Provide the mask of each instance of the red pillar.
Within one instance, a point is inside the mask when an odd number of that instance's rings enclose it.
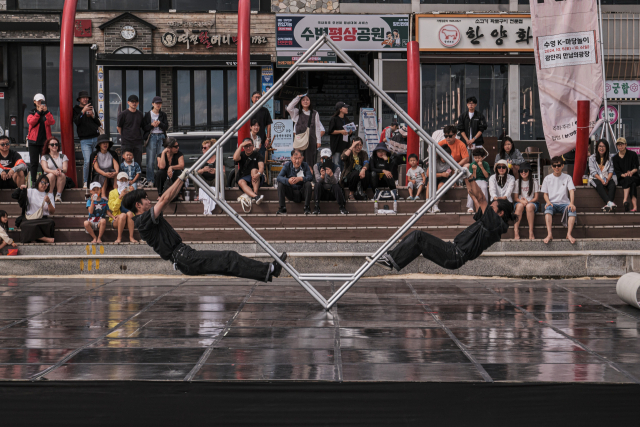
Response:
[[[574,165],[573,180],[574,185],[583,185],[582,178],[585,172],[588,154],[589,130],[590,101],[577,101],[577,123],[576,146],[575,163]]]
[[[71,177],[75,184],[78,185],[76,172],[74,138],[73,125],[72,119],[73,115],[73,60],[74,26],[77,0],[66,0],[64,4],[61,27],[60,46],[59,90],[61,141],[63,153],[67,156],[69,160],[67,172],[67,176]]]
[[[407,92],[408,108],[407,113],[414,121],[420,124],[420,74],[419,43],[416,41],[410,41],[407,47]],[[409,154],[415,154],[419,156],[419,136],[409,127],[407,139],[407,168],[409,168],[408,161]]]
[[[250,0],[239,0],[238,7],[238,32],[237,55],[237,113],[239,118],[249,109],[250,105],[250,4]],[[238,131],[238,144],[240,145],[243,139],[249,137],[250,133],[250,123],[248,122]]]

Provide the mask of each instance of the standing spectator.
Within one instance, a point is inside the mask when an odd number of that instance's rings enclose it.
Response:
[[[7,212],[3,210],[0,210],[0,254],[6,255],[7,253],[4,247],[11,246],[16,249],[17,245],[14,241],[8,234],[9,229],[8,224],[8,220],[9,220]]]
[[[519,165],[524,162],[524,158],[518,149],[516,149],[512,139],[508,136],[505,136],[502,142],[501,148],[495,159],[496,164],[500,160],[504,160],[507,162],[509,170],[513,171],[514,178],[518,180],[519,174]]]
[[[483,146],[484,143],[482,134],[487,128],[487,123],[485,118],[480,111],[476,110],[478,102],[476,97],[472,96],[466,99],[468,110],[458,118],[457,127],[458,132],[460,132],[463,140],[469,148],[473,148],[472,145],[479,146]]]
[[[61,196],[66,184],[66,176],[68,165],[68,158],[62,152],[61,144],[56,137],[52,137],[47,140],[42,153],[41,166],[44,172],[47,176],[51,184],[50,192],[55,192],[55,202],[61,202]]]
[[[34,96],[33,102],[35,107],[27,118],[29,126],[27,139],[30,161],[30,168],[32,185],[35,186],[39,162],[39,158],[46,141],[52,137],[51,128],[55,123],[53,115],[49,112],[45,103],[45,96],[39,93]]]
[[[157,169],[157,158],[162,149],[163,145],[169,125],[166,113],[161,110],[163,102],[161,96],[155,96],[152,101],[152,109],[146,113],[143,118],[142,126],[144,133],[143,137],[144,141],[148,141],[146,148],[147,159],[146,172],[146,179],[150,187],[155,186],[155,174],[154,170]]]
[[[315,188],[315,205],[313,214],[320,214],[320,200],[337,200],[341,214],[348,214],[345,205],[344,193],[339,184],[341,172],[340,166],[336,164],[332,161],[332,154],[330,149],[326,148],[321,151],[321,161],[314,166]]]
[[[80,91],[77,98],[78,105],[74,106],[73,111],[73,122],[75,123],[78,137],[80,141],[84,161],[83,170],[83,180],[84,184],[83,188],[87,188],[89,176],[90,156],[95,149],[97,144],[97,139],[100,134],[100,130],[102,123],[96,115],[93,107],[91,103],[91,98],[87,91]]]
[[[305,94],[296,96],[286,108],[289,113],[294,124],[295,135],[304,134],[308,129],[309,131],[307,148],[303,151],[304,157],[304,161],[309,165],[314,165],[316,162],[316,157],[317,149],[320,148],[323,127],[320,121],[319,113],[312,108],[311,101],[309,97]]]
[[[211,187],[215,186],[216,174],[216,161],[217,155],[214,155],[209,158],[202,168],[197,170],[197,174],[201,176],[206,183]],[[203,153],[207,152],[217,141],[216,139],[210,139],[202,142],[202,149]],[[193,200],[198,201],[199,190],[200,188],[197,182],[194,182],[196,198]],[[225,172],[225,168],[223,163],[223,173]],[[225,183],[224,179],[222,182]]]
[[[406,200],[412,200],[416,201],[420,199],[419,196],[420,192],[424,189],[424,184],[426,181],[425,175],[425,171],[418,165],[418,156],[415,154],[410,154],[409,159],[410,167],[406,175],[408,179],[407,187],[408,187],[409,196]],[[414,189],[417,195],[413,196],[413,193]]]
[[[179,149],[179,145],[176,139],[172,137],[170,137],[164,140],[164,149],[158,156],[157,162],[158,166],[158,171],[155,177],[155,184],[158,191],[158,195],[161,196],[178,178],[180,174],[179,172],[183,170],[185,166],[183,153]]]
[[[109,194],[108,206],[113,216],[109,218],[113,228],[117,230],[118,235],[114,243],[119,244],[122,240],[122,235],[125,228],[128,228],[130,241],[132,243],[138,243],[138,241],[134,239],[134,228],[133,213],[122,206],[122,200],[126,194],[134,190],[133,186],[129,185],[129,176],[124,172],[120,172],[117,177],[117,183],[118,187],[113,189]]]
[[[391,153],[392,157],[391,164],[391,170],[394,179],[398,179],[398,167],[402,165],[406,164],[407,160],[406,156],[407,152],[407,132],[401,128],[395,119],[391,124],[391,125],[383,130],[381,137],[381,142],[384,142]]]
[[[506,160],[499,160],[494,166],[494,174],[489,179],[489,193],[492,201],[497,200],[507,200],[511,203],[513,203],[513,195],[515,187],[515,178],[508,173],[508,164]]]
[[[273,122],[269,110],[263,106],[252,116],[252,121],[255,119],[260,127],[259,128],[258,136],[262,142],[262,146],[259,153],[266,159],[266,150],[271,147],[271,126]],[[251,100],[254,105],[257,102],[261,99],[262,95],[258,90],[252,94]]]
[[[26,175],[29,169],[19,153],[10,149],[10,140],[5,134],[0,137],[0,189],[15,189],[26,183]]]
[[[366,189],[371,179],[371,175],[368,170],[369,166],[369,159],[367,154],[363,149],[363,143],[361,137],[353,137],[351,148],[348,148],[342,153],[341,158],[345,168],[340,180],[343,187],[347,187],[350,191],[349,200],[351,201],[355,200],[355,195],[359,182],[363,191]]]
[[[301,150],[295,149],[291,151],[291,161],[286,163],[283,167],[277,178],[278,183],[279,209],[276,214],[287,214],[285,197],[295,203],[300,203],[304,197],[304,214],[307,215],[311,213],[310,208],[310,204],[312,196],[312,184],[313,176],[307,163],[303,161],[303,156]]]
[[[444,132],[445,140],[440,141],[438,145],[443,146],[448,145],[451,151],[451,155],[458,164],[462,166],[465,166],[469,164],[469,155],[467,147],[462,141],[456,138],[456,133],[457,131],[455,126],[449,125],[444,127]]]
[[[266,149],[264,146],[263,141],[260,136],[260,125],[256,119],[251,119],[250,132],[249,138],[250,137],[254,144],[254,149],[256,150],[265,158]]]
[[[489,165],[486,161],[483,160],[484,154],[484,149],[480,147],[474,149],[472,153],[474,160],[469,167],[471,174],[477,185],[483,193],[486,200],[490,200],[488,189],[488,183],[491,172]],[[478,208],[477,200],[474,200],[472,194],[469,192],[467,203],[467,213],[474,213]]]
[[[35,188],[26,189],[26,185],[22,185],[18,200],[19,205],[23,208],[24,216],[16,220],[16,226],[21,228],[20,237],[22,243],[27,243],[39,240],[46,243],[54,243],[55,221],[47,216],[55,214],[55,204],[53,200],[53,194],[47,191],[50,185],[47,176],[41,176],[35,184]]]
[[[93,182],[99,182],[102,189],[102,197],[106,199],[108,188],[116,188],[115,179],[119,171],[118,154],[112,150],[113,143],[107,135],[100,135],[98,138],[97,150],[92,153],[90,160],[91,165],[90,170],[90,176]]]
[[[101,196],[102,191],[99,182],[92,182],[90,185],[91,198],[87,201],[86,205],[89,215],[88,220],[84,222],[85,231],[92,237],[91,243],[102,243],[102,237],[106,228],[107,222],[107,218],[115,219],[110,210],[109,209],[108,200]],[[95,235],[95,231],[98,231],[98,236]]]
[[[353,133],[350,131],[344,130],[344,126],[350,122],[346,115],[348,112],[349,105],[343,102],[338,102],[335,107],[335,111],[329,122],[330,148],[333,154],[333,163],[343,169],[344,165],[340,159],[341,153],[349,147],[349,136]]]
[[[138,181],[141,175],[141,168],[139,164],[133,160],[133,153],[129,150],[123,150],[122,154],[123,160],[120,166],[120,171],[126,173],[128,177],[130,186],[133,186],[133,189],[137,189],[138,185]]]
[[[577,241],[572,235],[572,231],[574,227],[576,219],[576,209],[574,202],[575,187],[571,176],[562,172],[564,161],[561,156],[556,156],[551,159],[553,174],[547,175],[544,180],[542,186],[541,191],[544,195],[545,205],[545,221],[548,234],[544,241],[545,245],[553,239],[552,232],[552,215],[558,213],[562,214],[563,224],[568,227],[567,238],[573,245]]]
[[[614,172],[614,165],[609,153],[609,145],[606,139],[601,139],[596,142],[596,149],[594,154],[590,156],[588,161],[589,171],[589,177],[588,184],[594,187],[606,205],[602,208],[604,212],[612,212],[617,206],[614,202],[617,182],[617,178]]]
[[[519,226],[524,212],[526,212],[527,219],[529,227],[529,240],[535,240],[534,229],[535,214],[539,211],[540,207],[538,202],[540,189],[538,181],[532,178],[532,173],[531,165],[527,162],[523,162],[520,168],[520,175],[516,183],[514,194],[516,219],[514,225],[514,239],[519,241]]]
[[[139,102],[137,95],[130,95],[128,99],[128,109],[123,111],[118,115],[117,122],[117,128],[118,132],[121,136],[121,147],[122,151],[130,151],[133,153],[135,162],[142,165],[142,157],[144,146],[144,141],[142,135],[142,125],[144,117],[141,111],[137,109]]]
[[[622,137],[617,139],[616,144],[618,152],[613,158],[613,164],[615,172],[622,187],[624,192],[624,208],[625,212],[629,212],[629,197],[630,195],[633,208],[631,212],[637,212],[637,186],[640,185],[640,177],[638,173],[640,166],[637,154],[626,149],[627,145],[626,139]]]
[[[436,162],[436,190],[441,188],[446,182],[449,178],[453,172],[450,166],[443,158],[438,155]],[[441,212],[439,208],[439,202],[436,202],[431,209],[431,212],[436,213]],[[446,145],[442,147],[447,154],[451,154],[451,149],[449,145]],[[429,167],[426,174],[426,183],[430,182],[429,181]],[[426,192],[426,198],[430,197],[428,186]]]
[[[371,172],[371,187],[374,193],[379,186],[387,187],[391,190],[396,190],[396,184],[391,169],[391,154],[384,143],[379,143],[375,148],[369,161],[369,165]]]
[[[245,138],[241,145],[237,148],[233,156],[234,163],[239,166],[236,176],[239,188],[253,200],[258,206],[264,197],[264,195],[258,195],[259,187],[265,182],[264,171],[264,159],[255,148],[253,142],[250,138]]]

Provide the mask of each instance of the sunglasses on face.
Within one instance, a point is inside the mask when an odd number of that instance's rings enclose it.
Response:
[[[553,164],[552,167],[555,168],[559,168],[563,166],[562,164]]]
[[[175,145],[170,148],[176,149],[179,148],[179,145]]]
[[[1,147],[6,147],[10,145],[9,143],[3,143],[5,144],[0,144]]]
[[[520,174],[523,174],[531,172],[528,170],[522,170],[524,171],[520,171]]]
[[[49,146],[52,147],[57,147],[60,145],[57,143],[50,143]]]
[[[508,168],[505,166],[498,166],[497,169],[500,170],[502,169],[503,170]]]

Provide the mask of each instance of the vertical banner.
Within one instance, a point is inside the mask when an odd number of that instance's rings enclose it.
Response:
[[[358,136],[362,138],[365,143],[364,147],[369,155],[372,153],[379,141],[379,138],[377,126],[377,116],[374,108],[360,108],[360,116],[358,132]]]
[[[289,119],[274,119],[272,126],[272,147],[274,150],[271,157],[273,161],[283,162],[289,160],[291,156],[291,152],[293,148],[294,132],[293,121]]]
[[[577,122],[577,100],[590,100],[589,119],[589,126],[594,127],[603,98],[602,58],[599,46],[598,12],[596,0],[537,0],[531,2],[532,27],[535,44],[535,59],[543,124],[546,142],[551,156],[562,155],[576,148]]]
[[[98,96],[98,117],[102,124],[104,130],[104,102],[105,98],[104,87],[104,73],[103,66],[98,66]]]
[[[261,77],[262,85],[262,96],[272,87],[274,83],[273,68],[272,66],[263,66],[262,69],[262,79]],[[273,120],[274,117],[274,112],[273,97],[264,105],[268,110]]]

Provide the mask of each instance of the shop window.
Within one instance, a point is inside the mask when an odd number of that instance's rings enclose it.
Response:
[[[211,106],[210,110],[211,130],[220,130],[224,129],[225,123],[225,113],[224,90],[225,86],[224,81],[224,70],[210,70],[210,82],[211,88],[210,92]]]
[[[124,11],[131,10],[135,11],[142,10],[159,10],[159,0],[78,0],[76,10],[109,10]],[[31,9],[42,10],[62,10],[64,5],[64,0],[17,0],[17,8],[21,10],[27,10]]]
[[[160,94],[158,84],[159,81],[156,69],[109,69],[106,75],[106,90],[108,93],[108,100],[109,104],[105,112],[107,115],[104,122],[109,124],[107,131],[112,135],[117,135],[117,117],[123,110],[128,108],[127,100],[130,95],[136,95],[139,100],[139,104],[138,109],[143,112],[150,111],[153,97]]]
[[[523,140],[545,140],[543,129],[539,99],[537,75],[535,65],[519,65],[520,77],[520,138]]]
[[[508,5],[510,0],[420,0],[420,4],[501,4]]]
[[[122,47],[113,52],[115,54],[141,54],[143,53],[139,50],[133,47]]]
[[[390,125],[392,121],[396,120],[400,123],[404,123],[405,121],[399,117],[397,115],[387,104],[383,102],[382,108],[381,125],[383,129]],[[387,93],[405,112],[408,108],[407,93]]]
[[[172,8],[178,12],[187,11],[195,11],[206,12],[210,10],[215,10],[219,12],[238,12],[238,0],[172,0],[171,2]],[[251,0],[251,10],[260,11],[260,0]],[[266,10],[263,12],[267,12],[271,10]]]

